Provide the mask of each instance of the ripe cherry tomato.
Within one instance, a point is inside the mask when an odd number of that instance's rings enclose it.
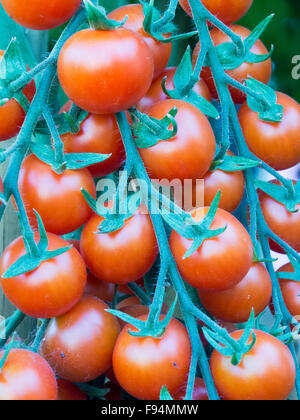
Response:
[[[250,63],[244,62],[242,65],[235,69],[226,71],[230,77],[242,83],[246,79],[250,76],[263,83],[268,84],[271,78],[272,70],[272,63],[271,58],[261,63]],[[208,86],[213,97],[213,98],[217,99],[218,95],[210,68],[204,67],[201,76]],[[214,28],[210,32],[213,42],[215,46],[225,43],[232,42],[228,36],[218,29]],[[246,95],[236,88],[230,87],[230,91],[234,102],[238,104],[243,103],[246,99]],[[232,25],[231,30],[238,35],[244,40],[250,35],[250,31],[246,28],[238,25]],[[251,50],[252,53],[262,55],[269,53],[262,42],[259,39],[254,45]],[[198,43],[194,51],[193,58],[193,64],[196,64],[200,49],[200,43]]]
[[[239,120],[249,149],[259,158],[264,161],[277,170],[283,170],[292,167],[300,162],[300,143],[299,139],[300,125],[300,105],[294,100],[283,93],[277,92],[277,103],[283,106],[284,112],[282,121],[278,123],[272,122],[267,122],[259,119],[259,115],[250,109],[245,101],[239,111]]]
[[[251,6],[254,0],[202,0],[203,5],[214,15],[223,22],[227,25],[229,25],[237,21],[247,13]],[[181,6],[191,17],[192,15],[191,7],[188,0],[179,0]]]
[[[286,279],[280,279],[279,282],[283,297],[286,305],[288,309],[292,316],[300,316],[300,282]],[[279,269],[278,272],[284,272],[293,273],[294,271],[292,264],[288,263]]]
[[[271,230],[289,245],[294,248],[298,252],[300,252],[300,211],[293,213],[289,212],[284,205],[280,203],[273,198],[263,192],[260,192],[260,201],[263,214],[266,221]],[[272,241],[270,241],[270,246],[274,251],[284,253],[283,249]],[[281,184],[277,181],[271,181],[279,186]],[[300,204],[296,204],[296,209],[300,210]]]
[[[150,216],[144,213],[141,207],[131,218],[127,220],[122,228],[117,231],[107,234],[97,233],[100,226],[104,218],[94,214],[84,227],[81,238],[81,252],[86,263],[90,271],[98,278],[103,281],[116,284],[125,284],[136,281],[145,274],[152,266],[157,256],[158,252],[156,239]]]
[[[62,379],[58,379],[57,381],[58,389],[58,400],[70,401],[74,400],[87,400],[87,396],[76,386],[70,382]]]
[[[205,384],[204,380],[201,378],[196,377],[195,379],[195,383],[193,392],[192,396],[192,400],[196,400],[200,401],[200,400],[204,401],[208,401],[209,399],[208,393]],[[186,385],[185,385],[175,394],[174,399],[177,400],[184,400],[186,393]]]
[[[215,383],[220,395],[226,400],[286,400],[289,396],[294,386],[295,380],[295,366],[293,358],[288,348],[280,341],[274,337],[261,331],[254,331],[258,340],[250,352],[244,355],[240,364],[237,366],[232,365],[230,357],[225,357],[215,350],[213,354],[210,362],[212,373]],[[236,331],[230,335],[236,340],[241,337],[243,331]]]
[[[214,134],[208,120],[200,110],[194,106],[186,102],[179,100],[166,100],[156,104],[147,111],[148,115],[157,119],[163,119],[174,106],[179,110],[175,119],[178,124],[178,131],[176,136],[169,140],[161,140],[154,146],[140,150],[141,157],[152,178],[160,180],[165,179],[171,181],[175,179],[183,180],[201,178],[208,170],[213,160],[216,146]]]
[[[81,0],[51,0],[50,2],[46,0],[30,0],[29,4],[26,0],[2,0],[1,3],[8,15],[19,24],[27,28],[38,30],[48,30],[60,26],[73,16],[81,4]]]
[[[62,314],[66,312],[74,306],[82,296],[86,282],[86,269],[82,258],[76,249],[72,248],[70,250],[47,261],[42,262],[39,267],[34,270],[18,276],[10,278],[1,278],[1,283],[2,289],[7,298],[19,309],[27,315],[38,318],[51,318]],[[22,256],[26,254],[23,238],[19,237],[6,248],[0,260],[0,273],[2,274],[14,263]],[[68,242],[54,234],[48,233],[48,250],[51,251],[70,246]],[[34,240],[39,241],[39,235],[36,231]]]
[[[0,129],[0,141],[4,141],[14,137],[18,134],[23,123],[25,118],[25,112],[19,103],[13,98],[9,100],[6,104],[0,107],[0,122],[1,120]],[[27,99],[31,102],[36,92],[35,83],[33,79],[29,84],[24,87],[23,92]],[[5,51],[0,50],[0,60],[3,56]]]
[[[34,215],[33,208],[37,211],[41,217],[47,231],[60,235],[66,234],[74,231],[83,225],[92,213],[91,209],[87,203],[81,191],[82,188],[86,190],[94,197],[96,197],[96,191],[94,182],[90,173],[87,169],[67,170],[61,174],[55,173],[50,166],[39,160],[35,155],[29,155],[24,161],[21,167],[18,184],[23,201],[30,221],[33,228],[36,228],[36,216]]]
[[[137,105],[137,107],[140,111],[145,112],[151,107],[157,103],[163,100],[170,99],[165,93],[162,88],[162,82],[165,77],[167,77],[166,82],[166,88],[170,90],[174,90],[174,76],[176,72],[177,68],[175,67],[172,67],[165,69],[158,79],[153,82],[149,90],[145,96],[141,99]],[[205,82],[201,78],[193,89],[197,94],[203,97],[209,101],[211,101],[211,95],[209,90]]]
[[[110,308],[102,301],[95,297],[89,296],[84,296],[75,307],[61,317],[51,320],[42,343],[41,350],[42,354],[53,368],[58,376],[72,382],[88,382],[97,378],[110,368],[112,361],[112,354],[115,343],[120,330],[119,324],[116,318],[105,310]]]
[[[95,296],[102,300],[106,302],[112,302],[115,292],[115,285],[112,283],[105,282],[100,280],[93,275],[94,274],[89,273],[87,277],[87,284],[85,289],[85,293],[90,295]]]
[[[191,353],[191,347],[188,333],[184,325],[175,319],[172,319],[163,336],[159,338],[148,337],[142,338],[133,336],[128,333],[128,329],[137,330],[128,324],[122,331],[117,341],[113,354],[113,368],[117,379],[122,388],[131,395],[137,398],[145,400],[158,400],[160,395],[161,388],[165,385],[171,394],[175,393],[186,381],[188,375]],[[143,316],[138,319],[146,320],[148,316]]]
[[[32,400],[57,400],[57,385],[54,373],[46,361],[42,357],[35,353],[24,349],[12,349],[9,353],[0,374],[0,400]],[[4,349],[0,353],[0,361],[4,354]]]
[[[66,42],[61,51],[58,62],[58,74],[62,87],[69,98],[81,108],[96,114],[111,114],[125,110],[136,104],[148,91],[153,77],[153,54],[143,38],[131,31],[123,28],[108,31],[87,29],[76,33]]]
[[[148,307],[139,303],[129,304],[128,306],[124,306],[118,307],[116,309],[135,318],[138,318],[144,315],[148,316],[149,312],[149,307]],[[122,330],[126,325],[126,322],[125,322],[120,319],[119,318],[119,322]]]
[[[122,300],[116,305],[116,309],[124,311],[123,310],[123,308],[126,307],[134,305],[140,305],[141,303],[140,299],[136,296],[135,295],[131,296]]]
[[[256,317],[269,305],[272,294],[272,282],[267,270],[263,264],[259,263],[253,263],[249,271],[242,281],[232,288],[224,291],[216,292],[205,292],[199,291],[199,296],[203,305],[211,315],[222,321],[234,323],[242,323],[247,322],[250,316],[252,309],[254,309]]]
[[[114,20],[121,21],[127,16],[127,20],[123,26],[123,27],[136,33],[140,35],[148,45],[153,55],[154,61],[154,80],[160,75],[167,65],[169,61],[171,55],[172,49],[172,43],[163,43],[158,41],[147,33],[145,31],[143,27],[143,23],[145,18],[143,11],[143,5],[139,4],[133,4],[129,5],[126,5],[114,10],[114,11],[109,14],[109,18]]]
[[[216,215],[210,229],[219,229],[227,226],[226,231],[214,238],[205,240],[200,248],[189,257],[185,259],[182,259],[194,241],[181,236],[173,230],[170,237],[170,247],[180,272],[185,281],[197,288],[203,291],[222,291],[231,288],[240,282],[248,272],[251,266],[253,257],[253,246],[249,234],[240,222],[234,216],[222,209],[218,209]],[[210,208],[206,207],[192,211],[191,215],[199,223],[207,214]]]

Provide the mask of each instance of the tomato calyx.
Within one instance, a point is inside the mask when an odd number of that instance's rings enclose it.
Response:
[[[84,6],[86,10],[88,20],[91,27],[96,30],[113,30],[118,28],[124,25],[127,20],[127,17],[120,22],[113,20],[108,18],[105,8],[99,5],[95,5],[89,0],[84,0]]]
[[[286,186],[275,184],[277,183],[263,181],[259,180],[255,180],[255,184],[257,188],[261,190],[266,194],[271,197],[278,202],[284,205],[290,213],[296,213],[299,211],[295,206],[300,203],[300,181],[296,182],[292,180],[287,180]]]
[[[294,272],[277,272],[277,278],[280,279],[290,280],[298,282],[300,282],[300,262],[293,257],[290,253],[287,253],[287,255],[294,270]]]
[[[271,327],[266,325],[262,323],[262,319],[266,313],[266,310],[265,310],[257,316],[255,323],[256,324],[255,329],[257,329],[265,332],[277,338],[282,341],[285,341],[285,336],[284,339],[282,335],[288,327],[286,326],[282,326],[281,324],[283,319],[282,315],[278,314],[275,314],[275,319]],[[289,339],[291,338],[290,336]]]
[[[169,392],[167,388],[167,386],[163,386],[160,393],[160,400],[173,400],[173,399]]]
[[[257,160],[254,160],[238,156],[233,156],[229,154],[225,154],[223,158],[224,159],[219,159],[217,155],[216,159],[213,162],[211,166],[210,171],[219,170],[226,172],[232,172],[243,171],[256,167],[260,165],[261,161]]]

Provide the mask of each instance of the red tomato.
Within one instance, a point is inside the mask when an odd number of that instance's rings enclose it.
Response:
[[[280,279],[279,281],[282,294],[286,305],[288,309],[292,316],[300,316],[300,285],[299,281],[295,281],[286,279]],[[292,264],[288,263],[279,269],[278,272],[283,272],[294,273],[294,269]]]
[[[289,212],[284,205],[280,203],[273,198],[263,192],[260,192],[260,201],[263,214],[266,222],[272,231],[298,252],[300,252],[300,211],[293,213]],[[284,253],[283,249],[272,241],[270,241],[270,246],[274,251]],[[279,186],[281,184],[277,181],[271,181]],[[296,209],[300,210],[300,204],[296,204]]]
[[[115,292],[115,285],[112,283],[104,282],[95,277],[93,274],[89,273],[87,277],[87,284],[85,289],[85,293],[90,295],[95,296],[102,300],[106,302],[112,302]]]
[[[272,63],[271,58],[261,63],[250,63],[244,62],[242,65],[235,69],[226,71],[230,77],[242,83],[246,79],[250,76],[263,83],[268,84],[271,78],[272,72]],[[204,67],[201,76],[207,84],[214,99],[218,99],[218,95],[210,68]],[[210,32],[213,42],[215,46],[225,43],[232,42],[228,36],[218,29],[214,28]],[[230,91],[234,102],[238,104],[243,103],[246,99],[246,95],[236,88],[230,87]],[[232,25],[231,30],[238,35],[244,40],[250,35],[250,31],[246,28],[238,25]],[[269,53],[262,42],[259,39],[254,45],[251,50],[252,53],[262,55]],[[193,64],[196,64],[200,49],[200,43],[198,43],[194,51],[193,58]]]
[[[95,297],[89,296],[84,296],[75,307],[61,317],[51,320],[42,343],[41,350],[42,354],[53,368],[58,376],[72,382],[88,382],[95,379],[108,370],[111,365],[113,349],[120,329],[117,319],[105,310],[110,308],[102,301]]]
[[[13,98],[9,100],[6,104],[0,107],[0,122],[1,120],[0,129],[0,141],[4,141],[14,137],[18,134],[23,123],[25,118],[25,112],[19,103]],[[35,83],[33,79],[29,84],[24,87],[23,92],[27,99],[31,102],[36,92]],[[3,56],[5,51],[0,50],[0,60]]]
[[[239,111],[239,118],[246,142],[250,150],[259,158],[277,170],[283,170],[292,167],[300,162],[300,143],[299,139],[300,125],[300,105],[294,100],[283,93],[277,92],[277,103],[283,106],[284,112],[282,121],[278,123],[272,122],[267,122],[259,119],[259,115],[255,112],[251,110],[246,102],[242,106]]]
[[[140,305],[141,303],[140,299],[138,297],[134,295],[124,299],[125,300],[122,300],[117,304],[116,309],[124,311],[123,310],[123,308],[134,305]]]
[[[98,278],[103,281],[116,284],[125,284],[136,281],[149,271],[157,256],[158,252],[156,238],[149,214],[144,214],[141,207],[130,219],[126,220],[124,226],[116,232],[105,234],[97,232],[104,218],[96,214],[92,216],[85,226],[81,238],[81,252],[86,263],[90,271]]]
[[[195,383],[193,392],[192,396],[192,400],[196,400],[200,401],[200,400],[204,401],[208,401],[209,399],[208,393],[205,384],[204,380],[201,378],[196,377],[195,379]],[[177,400],[184,400],[186,393],[186,385],[185,385],[175,394],[174,399]]]
[[[140,150],[140,154],[150,174],[151,178],[161,180],[166,179],[170,181],[177,179],[181,180],[201,178],[208,170],[213,160],[216,147],[214,134],[208,120],[200,110],[194,106],[186,102],[179,100],[166,100],[156,104],[147,111],[150,117],[158,119],[164,118],[173,107],[177,107],[178,111],[176,118],[178,125],[178,132],[176,136],[169,140],[161,140],[154,146]]]
[[[215,350],[210,361],[212,373],[215,383],[220,395],[226,400],[286,400],[289,396],[294,386],[295,380],[295,366],[293,358],[288,348],[280,341],[276,338],[264,332],[255,330],[257,341],[251,351],[243,356],[241,363],[237,366],[232,365],[230,357],[225,357]],[[244,331],[236,331],[230,335],[235,339],[239,339]]]
[[[62,87],[69,98],[81,108],[96,114],[111,114],[128,109],[133,106],[145,95],[149,88],[153,77],[153,55],[143,38],[131,31],[123,28],[105,31],[89,29],[78,32],[71,37],[62,48],[58,61],[58,74]]]
[[[251,266],[253,257],[253,246],[249,234],[239,221],[232,215],[224,210],[218,209],[211,227],[212,230],[223,228],[227,225],[225,232],[214,238],[210,239],[204,241],[201,247],[188,258],[182,259],[194,241],[180,236],[177,232],[173,230],[170,237],[170,247],[180,272],[185,281],[197,288],[203,291],[222,291],[231,288],[240,282],[248,272]],[[195,210],[191,214],[194,219],[199,223],[207,214],[210,209],[206,207]]]
[[[135,293],[128,287],[130,286],[124,285],[119,285],[118,288],[118,292],[129,295],[133,295]],[[136,284],[137,285],[143,288],[144,288],[144,279],[143,277],[141,278],[135,282]]]
[[[86,189],[95,199],[96,195],[95,185],[91,175],[87,169],[67,170],[60,174],[55,173],[50,166],[39,160],[34,154],[26,157],[21,167],[18,183],[21,195],[30,221],[33,228],[37,225],[33,209],[37,211],[41,217],[47,231],[60,235],[66,234],[74,231],[83,225],[90,216],[92,212],[83,195],[80,189]]]
[[[245,15],[250,8],[254,0],[202,0],[203,5],[213,14],[227,25],[231,24],[235,22]],[[188,0],[179,0],[181,6],[191,17],[192,15],[191,7]]]
[[[268,272],[264,265],[260,263],[253,263],[248,273],[241,282],[234,287],[225,291],[215,292],[205,292],[199,291],[199,296],[202,303],[208,312],[216,318],[222,321],[234,323],[242,323],[247,322],[250,316],[252,309],[254,309],[256,316],[266,309],[270,302],[272,294],[272,283]]]
[[[87,400],[87,396],[76,386],[70,382],[62,379],[58,379],[57,381],[58,389],[58,400],[70,401],[74,400]]]
[[[109,14],[109,18],[114,20],[121,21],[127,17],[127,19],[123,27],[136,33],[140,35],[148,45],[153,55],[154,61],[154,80],[163,72],[169,61],[171,55],[172,49],[172,43],[163,43],[158,41],[144,31],[143,24],[145,17],[143,11],[143,5],[139,4],[131,4],[129,5],[125,5],[115,10]]]
[[[151,107],[157,103],[163,100],[170,99],[164,92],[162,88],[162,82],[165,77],[167,77],[166,82],[166,88],[170,90],[174,90],[174,76],[176,72],[177,68],[175,67],[171,67],[165,69],[158,79],[153,82],[149,90],[143,98],[138,102],[137,107],[140,111],[145,112]],[[211,100],[211,95],[209,90],[205,82],[201,78],[193,89],[197,94],[203,97],[209,101]]]
[[[34,270],[18,276],[10,278],[1,278],[1,283],[2,289],[7,298],[19,309],[26,314],[32,317],[41,318],[50,318],[63,314],[73,307],[78,301],[82,295],[86,284],[86,269],[82,258],[76,249],[72,248],[70,250],[58,256],[47,261],[42,262],[39,267]],[[7,247],[2,256],[0,262],[0,273],[2,274],[22,256],[26,254],[23,238],[19,237]],[[70,246],[68,242],[53,234],[49,233],[47,234],[49,242],[48,250],[51,251]],[[39,235],[36,231],[34,240],[39,241]]]
[[[46,361],[36,353],[23,349],[12,349],[9,353],[0,374],[0,400],[42,400],[57,400],[57,385],[54,373]],[[0,361],[4,354],[4,350],[0,352]]]
[[[3,7],[11,18],[24,27],[37,30],[48,30],[60,26],[73,16],[81,4],[81,0],[53,0],[49,1],[45,0],[31,0],[28,2],[25,0],[2,0],[1,2]]]
[[[113,368],[117,379],[122,388],[131,395],[142,400],[158,400],[161,389],[165,384],[171,394],[176,392],[186,381],[188,375],[191,353],[191,346],[187,330],[178,320],[172,319],[163,336],[159,338],[148,337],[142,338],[133,336],[128,333],[128,328],[137,331],[134,327],[127,325],[122,331],[117,341],[113,354]],[[143,316],[138,319],[146,320],[148,316]]]

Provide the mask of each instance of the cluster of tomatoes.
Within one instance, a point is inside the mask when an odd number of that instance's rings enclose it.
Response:
[[[205,207],[192,211],[191,215],[198,223],[206,216],[217,192],[221,191],[220,205],[210,229],[227,228],[223,233],[204,242],[189,258],[183,258],[193,243],[173,230],[170,237],[170,248],[183,279],[197,290],[203,306],[221,322],[242,323],[247,321],[253,308],[257,316],[270,304],[273,284],[263,263],[253,261],[253,246],[248,232],[232,213],[242,201],[245,187],[243,171],[227,172],[220,169],[211,170],[216,150],[215,136],[208,119],[198,108],[188,102],[168,98],[161,85],[164,78],[168,89],[174,88],[175,68],[166,68],[171,54],[171,44],[159,41],[144,31],[143,5],[135,4],[120,7],[107,16],[117,22],[127,18],[123,26],[110,30],[83,29],[72,36],[63,46],[58,59],[58,76],[62,87],[71,101],[61,111],[67,113],[73,103],[89,112],[77,132],[61,135],[65,153],[98,153],[111,155],[108,159],[84,169],[68,169],[59,173],[32,154],[24,158],[19,176],[18,187],[37,242],[40,236],[35,211],[41,216],[47,233],[49,252],[74,245],[62,254],[41,263],[38,268],[14,277],[1,278],[1,287],[7,298],[26,315],[37,318],[51,318],[38,354],[20,347],[11,350],[0,373],[0,399],[71,399],[84,399],[88,398],[72,383],[86,383],[104,375],[112,381],[112,393],[107,398],[121,398],[119,386],[132,396],[141,399],[158,399],[164,385],[175,399],[184,399],[191,358],[191,343],[186,327],[173,317],[162,337],[139,337],[129,334],[128,329],[136,330],[108,312],[116,293],[131,294],[128,283],[135,282],[143,286],[142,278],[152,267],[158,255],[158,246],[150,215],[140,207],[116,232],[100,233],[104,218],[90,208],[81,192],[82,188],[96,199],[95,179],[119,170],[126,158],[122,137],[114,114],[134,107],[156,119],[161,120],[176,106],[177,133],[172,139],[138,150],[151,179],[205,179]],[[261,331],[256,331],[257,342],[238,366],[233,366],[229,358],[214,351],[211,360],[211,370],[218,390],[224,399],[287,399],[295,384],[295,365],[288,348],[277,339]],[[283,120],[277,124],[264,121],[247,105],[245,94],[232,87],[231,92],[235,104],[241,104],[239,119],[250,151],[277,170],[290,168],[300,161],[300,108],[298,103],[282,93],[277,93],[278,103],[284,107]],[[66,22],[80,6],[81,0],[31,1],[30,7],[22,0],[2,0],[2,5],[11,17],[26,28],[46,30]],[[300,252],[300,213],[289,213],[285,206],[262,192],[260,197],[263,214],[270,228],[296,250]],[[246,28],[232,24],[250,9],[253,0],[203,0],[203,4],[244,40],[250,33]],[[11,99],[0,110],[0,139],[5,140],[17,135],[26,113],[15,99]],[[262,62],[246,63],[227,73],[240,83],[249,76],[268,84],[272,71],[271,59]],[[28,251],[21,236],[7,247],[0,260],[0,274],[4,273]],[[292,315],[300,314],[299,286],[297,282],[282,279],[281,286],[285,301]],[[145,321],[150,309],[132,295],[118,304],[116,309]],[[209,101],[218,97],[210,69],[204,68],[194,90]],[[197,378],[192,399],[209,399],[202,379]],[[216,27],[210,33],[215,46],[232,40]],[[68,241],[60,237],[75,231],[84,225],[80,241]],[[260,40],[250,50],[256,54],[266,54],[267,50]],[[32,81],[23,91],[30,102],[36,90]],[[181,0],[181,6],[191,14],[188,2]],[[201,48],[200,42],[194,51],[194,64]],[[236,331],[231,335],[235,339],[240,338],[242,332]],[[281,270],[293,272],[293,266],[289,265]],[[27,381],[30,374],[36,381]],[[195,185],[194,198],[199,193]]]

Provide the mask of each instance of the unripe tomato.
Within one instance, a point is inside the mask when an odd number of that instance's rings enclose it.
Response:
[[[172,43],[164,43],[160,42],[144,31],[143,24],[145,17],[143,11],[143,5],[139,4],[131,4],[129,5],[125,5],[115,10],[109,14],[109,18],[118,21],[122,21],[126,16],[127,19],[123,27],[139,34],[144,40],[148,45],[153,55],[154,61],[154,73],[153,77],[155,79],[160,75],[167,65],[171,55],[172,49]]]
[[[191,355],[191,346],[188,333],[184,325],[175,319],[172,319],[161,338],[147,337],[143,338],[130,335],[127,330],[137,331],[137,329],[128,324],[122,331],[118,338],[113,354],[113,368],[117,379],[122,388],[131,395],[142,400],[159,400],[160,393],[162,386],[167,386],[168,390],[171,394],[175,393],[186,381],[188,375]],[[147,315],[139,318],[141,320],[147,320]]]
[[[253,246],[249,234],[240,222],[234,216],[222,209],[218,209],[215,217],[211,226],[212,230],[223,228],[227,226],[225,232],[216,237],[204,241],[200,248],[189,257],[185,259],[182,259],[192,245],[193,241],[183,237],[173,230],[170,237],[170,247],[180,272],[185,281],[194,287],[204,291],[222,291],[231,288],[240,282],[248,272],[251,266],[253,257]],[[210,208],[206,207],[192,211],[191,215],[197,222],[201,222],[207,214]]]
[[[119,324],[116,318],[105,310],[110,308],[102,301],[95,297],[89,296],[85,296],[69,312],[60,317],[51,320],[41,346],[41,352],[46,359],[53,368],[58,376],[66,380],[73,382],[88,382],[95,379],[104,373],[110,368],[112,361],[112,354],[115,343],[120,330]]]
[[[287,346],[276,338],[264,332],[255,330],[257,340],[252,350],[243,356],[241,363],[237,366],[232,365],[230,357],[225,357],[215,350],[212,355],[210,363],[213,377],[220,396],[226,400],[286,400],[292,391],[295,383],[295,366],[293,358]],[[244,331],[236,331],[230,335],[236,340],[240,339]]]
[[[268,84],[271,78],[272,72],[272,63],[271,59],[266,60],[266,61],[258,63],[250,63],[244,62],[238,67],[232,70],[226,70],[226,73],[231,77],[241,83],[250,76],[263,83]],[[218,99],[218,95],[212,74],[210,68],[204,66],[201,76],[207,84],[214,99]],[[223,32],[216,28],[209,31],[215,46],[225,43],[232,42],[232,40]],[[246,100],[246,95],[236,88],[230,86],[229,88],[233,99],[235,103],[240,104]],[[230,29],[244,40],[249,36],[251,32],[247,28],[237,25],[232,25]],[[268,51],[262,42],[259,39],[254,45],[251,50],[252,53],[260,55],[264,55],[268,53]],[[200,43],[198,43],[194,50],[193,59],[193,63],[195,66],[200,50]]]
[[[21,195],[30,221],[33,228],[36,228],[36,217],[33,211],[34,208],[41,217],[47,231],[60,235],[66,234],[74,231],[83,225],[90,216],[92,212],[83,195],[80,189],[86,189],[95,199],[96,195],[95,185],[91,174],[87,169],[67,170],[60,174],[55,173],[49,165],[41,161],[34,155],[29,155],[23,162],[20,172],[18,183]]]
[[[299,281],[286,279],[279,279],[280,288],[286,305],[288,309],[292,316],[300,316],[300,285]],[[279,269],[277,273],[283,272],[294,273],[294,268],[290,262]]]
[[[63,24],[75,14],[81,3],[81,0],[30,0],[30,2],[23,0],[2,0],[1,2],[3,7],[11,18],[24,27],[37,30],[48,30],[59,26]]]
[[[62,379],[58,379],[57,381],[58,389],[58,400],[70,401],[81,400],[87,400],[87,396],[76,386],[70,382]]]
[[[247,322],[251,314],[252,308],[254,311],[256,316],[257,316],[266,309],[270,302],[272,294],[272,283],[268,272],[264,265],[260,263],[253,263],[249,271],[242,281],[232,288],[224,291],[216,292],[207,292],[199,291],[199,296],[203,305],[210,314],[221,321],[233,323],[242,323]]]
[[[166,82],[166,88],[169,90],[173,90],[175,86],[174,85],[174,76],[176,72],[177,68],[175,67],[169,67],[164,70],[157,80],[153,81],[153,82],[149,90],[143,98],[139,102],[136,107],[142,112],[147,112],[147,108],[148,109],[157,103],[164,100],[171,99],[165,93],[162,88],[162,82],[165,77],[167,77]],[[199,95],[203,97],[209,101],[211,100],[211,95],[209,90],[205,82],[201,78],[194,87],[193,90]]]
[[[40,356],[34,352],[23,349],[12,349],[9,353],[4,365],[0,373],[0,400],[28,401],[39,400],[57,400],[57,385],[54,373],[46,361]],[[0,353],[0,361],[6,352],[3,349]]]
[[[86,270],[84,262],[82,258],[76,249],[72,248],[66,252],[49,260],[43,262],[35,270],[10,278],[1,278],[1,285],[3,292],[6,296],[16,307],[29,316],[39,318],[49,318],[61,315],[71,309],[79,300],[83,294],[86,283]],[[0,271],[1,275],[13,264],[21,257],[26,254],[23,238],[19,237],[6,248],[0,260]],[[52,251],[69,246],[68,242],[52,233],[48,233],[48,251]],[[39,233],[35,232],[35,240],[39,241]]]
[[[88,29],[75,33],[65,44],[60,53],[58,61],[58,74],[60,82],[67,96],[79,107],[93,113],[100,114],[113,114],[127,109],[135,105],[147,92],[151,84],[153,76],[153,54],[143,38],[131,31],[123,28],[113,30],[98,30]]]
[[[192,396],[192,400],[198,401],[202,400],[203,401],[208,401],[209,399],[208,393],[205,384],[204,380],[201,378],[196,377],[195,380],[194,388]],[[174,396],[174,400],[184,400],[186,395],[186,390],[187,384],[180,389],[178,391]]]
[[[259,115],[248,107],[246,101],[239,110],[239,118],[246,142],[250,150],[259,158],[277,170],[283,170],[292,167],[300,162],[300,142],[299,138],[300,128],[300,105],[290,97],[277,91],[277,103],[283,106],[284,110],[282,121],[277,123],[260,120]]]
[[[177,179],[181,181],[200,178],[207,172],[213,160],[216,147],[214,134],[208,120],[202,112],[194,106],[184,101],[171,99],[157,103],[147,111],[149,116],[160,120],[166,116],[173,107],[177,107],[178,112],[175,118],[178,125],[178,131],[176,136],[169,140],[161,140],[155,145],[148,148],[140,149],[140,154],[149,173],[152,179],[156,179],[161,180],[166,179],[170,181]]]

